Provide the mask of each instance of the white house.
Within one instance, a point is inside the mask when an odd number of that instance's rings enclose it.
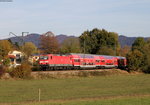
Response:
[[[12,64],[17,65],[21,63],[21,58],[25,55],[21,52],[16,50],[12,51],[11,50],[8,54],[9,59],[10,58]]]

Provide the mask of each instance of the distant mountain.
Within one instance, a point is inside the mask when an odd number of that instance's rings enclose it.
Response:
[[[16,43],[16,42],[20,45],[22,45],[24,41],[25,42],[31,42],[35,44],[36,46],[40,46],[39,45],[40,34],[38,34],[32,33],[34,34],[30,34],[26,36],[21,37],[23,36],[16,37],[12,37],[8,38],[14,43]]]
[[[122,48],[123,47],[127,45],[128,46],[132,46],[132,45],[137,37],[128,37],[121,35],[119,37],[119,42]],[[150,37],[146,37],[143,39],[148,40]]]
[[[24,41],[25,42],[30,42],[34,43],[38,48],[39,46],[40,40],[40,36],[42,35],[34,33],[33,34],[29,34],[29,35],[22,37],[23,36],[17,37],[13,37],[9,38],[13,43],[18,42],[21,46],[23,39]],[[121,35],[119,37],[119,42],[121,46],[122,47],[126,45],[128,46],[132,46],[133,43],[137,37],[128,37]],[[76,36],[72,36],[74,35],[70,36],[61,34],[60,35],[56,35],[56,37],[59,43],[61,44],[65,39],[70,38],[76,38]],[[45,33],[48,35],[55,35],[53,33],[49,31],[50,32]],[[150,38],[150,37],[146,37],[145,38],[146,41],[148,38]]]
[[[12,37],[8,38],[14,43],[16,43],[16,42],[20,45],[22,45],[24,41],[25,42],[30,42],[34,43],[38,48],[40,44],[40,36],[42,35],[34,33],[32,34],[30,34],[26,36],[21,37],[23,36],[16,37]],[[65,39],[70,38],[77,38],[74,36],[69,36],[62,34],[58,35],[56,35],[56,37],[58,41],[59,44],[61,44]],[[55,35],[53,33],[49,31],[49,32],[46,33],[46,35]]]
[[[65,39],[70,38],[77,38],[74,36],[69,36],[61,34],[59,35],[56,36],[56,37],[59,43],[62,43]]]

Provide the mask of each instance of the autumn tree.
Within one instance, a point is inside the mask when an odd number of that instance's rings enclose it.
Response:
[[[11,43],[7,40],[0,40],[0,57],[3,58],[7,56],[9,51],[11,51],[13,49]]]
[[[10,38],[9,40],[8,38],[8,42],[9,41],[11,45],[14,50],[20,50],[20,47],[18,42],[13,43]]]
[[[7,40],[0,40],[0,63],[4,66],[8,66],[10,62],[10,60],[7,56],[9,51],[13,51],[11,50],[13,49],[11,43]]]
[[[22,47],[23,52],[29,57],[29,56],[33,54],[38,53],[38,50],[36,46],[31,42],[26,42]]]
[[[65,40],[64,41],[62,44],[61,49],[61,53],[80,53],[81,52],[80,47],[80,45],[79,38],[68,38]]]
[[[42,53],[48,53],[46,54],[51,53],[58,53],[59,51],[59,45],[57,40],[55,36],[52,32],[48,32],[46,33],[42,35],[41,34],[40,41],[40,48]]]
[[[79,37],[80,39],[81,47],[83,52],[93,54],[105,54],[105,51],[102,49],[108,48],[108,49],[112,51],[107,54],[110,55],[117,55],[119,54],[119,50],[117,50],[121,47],[120,46],[118,42],[118,34],[113,32],[109,32],[104,29],[100,30],[102,29],[98,29],[96,28],[90,31],[87,31],[83,32],[81,36]]]

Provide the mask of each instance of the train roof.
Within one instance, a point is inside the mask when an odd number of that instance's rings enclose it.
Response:
[[[68,53],[68,54],[50,54],[55,56],[68,56],[68,55],[75,55],[81,57],[81,58],[94,58],[94,57],[104,57],[108,59],[112,59],[112,58],[118,58],[118,59],[127,59],[125,57],[122,57],[122,56],[110,56],[110,55],[83,54],[83,53]],[[42,54],[42,55],[47,55],[47,54]],[[49,54],[48,55],[49,55]]]
[[[68,55],[76,55],[82,58],[94,58],[94,55],[92,54],[88,54],[76,53],[71,53]]]
[[[115,57],[121,59],[125,59],[126,57],[119,56],[115,56],[105,55],[100,55],[92,54],[88,54],[76,53],[70,53],[68,54],[72,55],[85,56],[87,57],[94,56],[92,57],[97,56],[101,57],[100,56],[102,57],[109,58],[114,58]]]

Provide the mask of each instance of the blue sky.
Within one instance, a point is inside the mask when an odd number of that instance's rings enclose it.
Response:
[[[109,31],[117,32],[118,34],[122,34],[128,36],[141,36],[150,37],[150,0],[13,0],[13,2],[0,2],[0,39],[4,38],[9,37],[9,32],[12,32],[18,35],[20,35],[22,32],[37,33],[41,34],[51,30],[55,35],[62,34],[81,36],[79,35],[86,30],[90,30],[94,28],[98,28],[101,29],[103,28]]]

